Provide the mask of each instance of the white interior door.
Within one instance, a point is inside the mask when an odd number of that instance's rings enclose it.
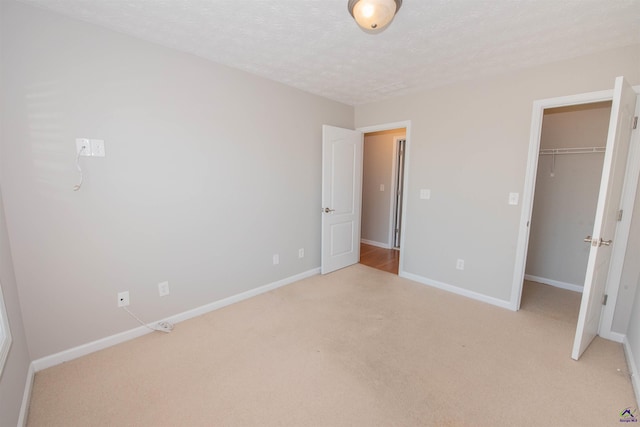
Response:
[[[322,207],[322,230],[321,273],[325,274],[359,262],[360,252],[363,143],[363,132],[323,125]]]
[[[585,241],[590,241],[591,246],[574,344],[571,358],[577,360],[582,354],[597,334],[601,316],[603,299],[606,287],[612,248],[612,241],[617,223],[625,174],[627,156],[629,149],[636,98],[635,92],[623,77],[617,77],[615,84],[611,115],[599,195],[593,232]]]

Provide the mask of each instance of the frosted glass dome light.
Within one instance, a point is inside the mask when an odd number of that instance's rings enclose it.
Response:
[[[402,0],[349,0],[348,5],[348,10],[360,27],[364,30],[371,33],[379,32],[389,24],[392,20],[402,4]]]

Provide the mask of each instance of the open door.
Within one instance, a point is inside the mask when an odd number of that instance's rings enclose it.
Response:
[[[617,77],[615,84],[610,122],[600,188],[593,233],[584,240],[591,245],[588,261],[585,280],[572,355],[572,359],[578,359],[598,333],[611,255],[612,240],[617,224],[630,141],[636,100],[636,93],[623,77]]]
[[[363,133],[357,131],[324,125],[323,130],[322,200],[322,230],[321,273],[325,274],[359,262],[360,250],[363,142]]]

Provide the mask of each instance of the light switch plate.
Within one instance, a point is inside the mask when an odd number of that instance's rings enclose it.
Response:
[[[519,193],[515,193],[511,192],[513,193],[509,193],[509,202],[508,200],[509,205],[518,205],[519,201]]]
[[[383,192],[385,187],[384,184],[380,184],[379,189],[379,191]]]
[[[430,199],[431,195],[431,190],[429,189],[421,189],[420,192],[420,199],[424,199],[426,200]]]

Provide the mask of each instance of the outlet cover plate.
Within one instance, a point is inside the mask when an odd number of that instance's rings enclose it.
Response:
[[[90,141],[91,151],[91,156],[96,157],[105,157],[105,149],[104,140],[94,139],[92,139],[88,141]]]
[[[85,138],[77,138],[76,141],[76,153],[80,155],[81,156],[91,156],[91,147],[90,140]]]
[[[122,292],[118,292],[117,296],[118,300],[117,305],[119,307],[125,307],[129,305],[130,303],[129,293],[128,291],[124,291]]]
[[[80,154],[80,156],[97,157],[105,157],[105,144],[104,140],[98,139],[80,138],[76,138],[76,153]]]
[[[158,286],[159,296],[162,296],[161,297],[169,295],[169,282],[167,281],[163,281],[165,282],[158,283]]]

